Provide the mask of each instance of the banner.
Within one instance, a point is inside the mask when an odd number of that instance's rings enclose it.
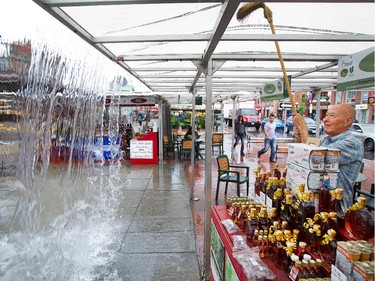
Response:
[[[364,89],[374,87],[374,48],[370,48],[351,55],[340,58],[338,62],[338,71],[337,90],[340,91],[360,89]]]

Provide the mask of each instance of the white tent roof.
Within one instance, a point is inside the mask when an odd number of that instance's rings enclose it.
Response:
[[[337,83],[337,63],[339,58],[374,46],[374,4],[373,0],[353,1],[268,1],[267,4],[273,12],[273,20],[277,35],[273,36],[261,9],[254,12],[243,23],[236,20],[236,13],[242,2],[234,0],[219,1],[209,0],[204,1],[122,0],[33,0],[39,5],[109,58],[117,63],[133,76],[141,81],[151,91],[166,98],[170,104],[191,104],[192,92],[195,87],[198,95],[205,97],[205,77],[208,61],[212,60],[213,69],[212,84],[213,102],[237,95],[244,101],[259,96],[259,90],[264,83],[283,77],[274,43],[274,39],[279,41],[288,74],[292,76],[292,91],[308,91],[315,87],[325,90],[334,90]]]

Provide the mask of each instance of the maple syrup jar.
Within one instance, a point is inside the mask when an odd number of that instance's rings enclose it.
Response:
[[[345,215],[345,226],[349,233],[351,237],[357,240],[366,240],[374,236],[374,218],[372,214],[367,210],[366,205],[366,198],[361,196],[357,198],[357,203],[350,207],[347,211]]]

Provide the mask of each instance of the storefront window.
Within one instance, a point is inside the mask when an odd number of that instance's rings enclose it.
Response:
[[[355,91],[348,91],[346,94],[346,103],[355,103]]]
[[[365,104],[368,103],[368,92],[364,91],[363,93],[362,91],[362,98],[361,103]]]
[[[341,92],[336,92],[336,102],[335,100],[336,104],[340,104],[341,102]]]

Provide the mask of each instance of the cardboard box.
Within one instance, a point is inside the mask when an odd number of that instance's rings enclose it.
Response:
[[[295,164],[287,162],[288,169],[286,179],[286,186],[291,189],[291,190],[294,195],[297,187],[302,184],[305,184],[305,189],[314,191],[319,190],[322,183],[324,172],[317,171],[313,171]],[[328,172],[327,175],[329,178],[329,182],[333,189],[337,188],[337,184],[338,174],[337,172]]]
[[[331,148],[327,148],[325,159],[325,166],[324,166],[326,171],[333,171],[338,172],[339,170],[339,162],[340,150]]]
[[[336,260],[335,265],[340,271],[344,273],[348,280],[353,280],[353,271],[355,263],[354,262],[358,261],[360,258],[360,252],[356,251],[350,243],[339,241],[338,243],[337,241]]]
[[[290,143],[288,146],[288,153],[287,162],[295,164],[310,170],[319,171],[325,171],[325,159],[327,148],[317,147],[301,143]]]

